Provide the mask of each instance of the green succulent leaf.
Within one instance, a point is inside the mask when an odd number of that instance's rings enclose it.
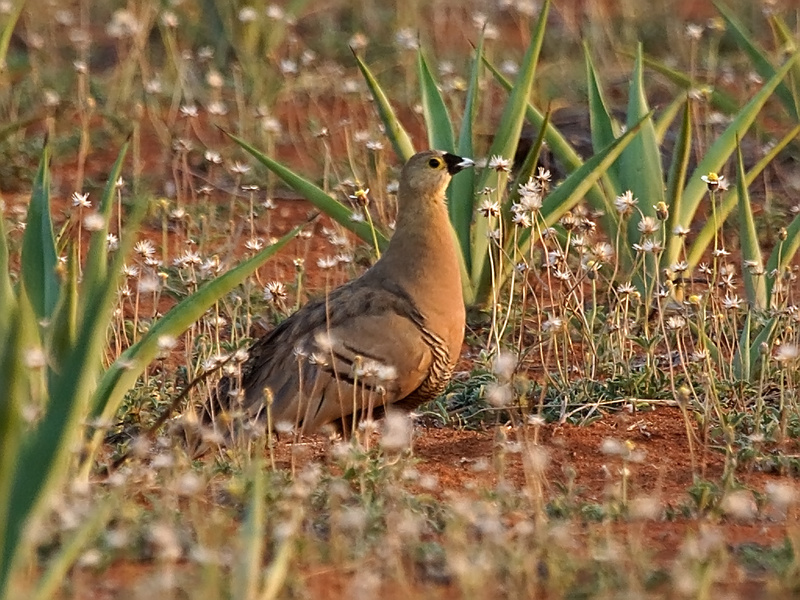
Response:
[[[38,319],[43,322],[49,319],[58,300],[60,286],[56,269],[58,261],[50,212],[50,174],[49,169],[50,151],[46,144],[42,154],[38,170],[34,180],[33,189],[27,215],[27,221],[22,245],[21,268],[21,279]]]
[[[429,144],[430,148],[446,151],[451,153],[455,153],[455,146],[452,122],[443,98],[439,90],[438,85],[420,48],[418,52],[418,73],[422,95],[422,106],[425,122],[427,127]]]
[[[707,192],[707,186],[700,176],[713,172],[718,172],[736,148],[736,140],[742,138],[754,121],[778,84],[786,75],[799,56],[795,53],[775,74],[773,78],[765,83],[762,87],[737,115],[730,124],[703,156],[684,190],[680,213],[676,215],[676,224],[689,229],[700,202]],[[664,254],[669,265],[676,262],[680,248],[673,238],[669,238]]]
[[[235,142],[271,171],[279,177],[296,192],[305,198],[320,210],[354,233],[367,243],[372,243],[376,238],[381,249],[389,243],[387,237],[380,231],[373,231],[368,223],[352,220],[353,210],[331,197],[320,188],[308,180],[295,173],[277,161],[265,155],[247,142],[232,134],[228,134]]]
[[[785,235],[785,239],[780,239],[770,255],[766,265],[767,283],[767,297],[771,298],[776,278],[783,275],[785,271],[795,256],[800,246],[800,215],[797,215],[786,228]]]
[[[387,96],[367,66],[359,56],[354,53],[355,59],[360,70],[374,99],[380,118],[384,125],[388,137],[401,161],[405,162],[415,154],[414,146],[410,136],[400,121],[390,103]]]
[[[539,55],[542,47],[551,0],[546,0],[533,27],[532,38],[521,64],[515,81],[510,90],[510,94],[497,126],[493,141],[488,152],[489,157],[498,156],[511,161],[514,157],[524,122]],[[491,283],[491,268],[489,258],[490,247],[488,234],[491,224],[489,219],[478,219],[473,227],[472,244],[471,278],[479,299],[485,298]],[[502,189],[506,182],[506,173],[487,168],[479,175],[476,189]]]
[[[734,189],[727,192],[717,210],[717,224],[710,218],[697,235],[687,254],[687,261],[690,268],[694,268],[700,261],[703,254],[711,242],[719,225],[724,222],[738,203],[738,191]],[[789,132],[766,154],[752,168],[746,175],[746,184],[749,188],[756,179],[800,133],[800,124]]]
[[[448,208],[451,222],[460,246],[463,259],[462,283],[465,287],[465,299],[473,297],[472,283],[468,275],[471,268],[472,252],[470,235],[476,200],[475,190],[477,175],[474,169],[467,169],[451,182],[448,192]],[[473,55],[469,84],[467,90],[464,110],[458,142],[457,155],[474,159],[473,130],[478,98],[484,39],[483,31]]]
[[[748,55],[757,73],[765,80],[775,77],[776,69],[771,62],[766,51],[762,49],[747,31],[742,24],[733,14],[724,3],[718,0],[713,0],[713,4],[728,24],[726,30],[733,38],[742,50]],[[788,86],[781,80],[775,87],[774,92],[792,118],[796,121],[799,117],[794,96]]]
[[[740,236],[743,263],[750,267],[744,267],[742,273],[748,302],[753,309],[764,310],[767,306],[767,292],[764,274],[764,266],[746,180],[741,150],[741,146],[737,143],[737,186],[739,202]]]

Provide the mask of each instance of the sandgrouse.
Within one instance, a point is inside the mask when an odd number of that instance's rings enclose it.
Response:
[[[224,377],[204,412],[204,422],[214,421],[220,411],[243,410],[245,414],[300,434],[314,432],[327,423],[337,423],[345,429],[363,416],[379,417],[389,404],[409,411],[441,393],[450,378],[463,341],[465,318],[457,247],[451,233],[444,193],[453,175],[474,164],[472,160],[434,150],[417,153],[404,165],[399,182],[396,230],[383,256],[364,274],[315,301],[310,302],[252,345],[239,377]]]

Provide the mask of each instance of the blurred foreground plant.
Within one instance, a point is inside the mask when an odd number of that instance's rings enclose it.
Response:
[[[300,226],[237,267],[202,286],[155,323],[144,336],[103,371],[103,355],[126,252],[132,247],[148,203],[138,200],[127,220],[118,251],[109,251],[107,241],[116,188],[129,143],[124,145],[111,171],[96,215],[92,215],[92,233],[81,280],[75,244],[69,243],[66,262],[59,261],[50,214],[50,193],[49,150],[45,146],[34,184],[22,246],[19,283],[12,284],[5,232],[0,230],[0,305],[4,306],[0,322],[0,456],[0,598],[11,597],[11,578],[29,544],[23,532],[47,506],[47,496],[61,485],[69,468],[73,445],[84,437],[90,415],[94,424],[110,421],[127,391],[160,350],[160,339],[178,336],[205,313],[208,308],[235,287],[298,233]],[[77,552],[67,544],[41,580],[43,587],[59,579],[52,574],[66,571]],[[97,426],[89,452],[84,455],[83,476],[88,477],[95,453],[103,439],[104,427]],[[92,518],[82,528],[101,529],[105,523]],[[86,530],[80,528],[75,539],[85,539]],[[98,514],[110,515],[110,511],[101,510]]]

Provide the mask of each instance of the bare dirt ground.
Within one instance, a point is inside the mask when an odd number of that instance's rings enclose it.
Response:
[[[576,554],[591,553],[600,539],[628,558],[615,558],[629,565],[635,553],[668,572],[695,543],[713,543],[735,555],[746,547],[778,547],[798,527],[798,513],[780,514],[766,510],[753,519],[722,515],[699,517],[680,511],[691,504],[687,491],[692,484],[691,458],[682,414],[676,407],[661,407],[650,411],[611,414],[585,427],[551,424],[514,430],[503,426],[474,430],[418,427],[412,451],[421,480],[427,480],[424,491],[444,501],[451,497],[482,497],[487,491],[502,489],[516,495],[532,485],[530,468],[525,466],[522,453],[502,451],[524,436],[530,442],[536,435],[545,460],[543,497],[547,500],[564,497],[566,488],[574,505],[603,505],[620,498],[621,460],[600,450],[608,439],[621,441],[641,454],[641,462],[628,462],[628,496],[631,507],[643,498],[653,502],[669,519],[568,519],[561,534],[569,538]],[[184,562],[172,565],[121,561],[100,572],[78,568],[72,579],[73,598],[143,598],[166,577],[180,583],[196,576],[196,566]],[[370,568],[368,561],[333,569],[312,565],[304,572],[302,585],[310,598],[350,598],[365,570]],[[766,575],[730,561],[715,592],[729,598],[771,598]],[[425,576],[402,583],[383,584],[375,591],[388,600],[415,597],[445,599],[466,597],[453,580],[432,581]],[[298,443],[278,442],[275,456],[277,468],[301,467],[311,461],[329,462],[330,443],[319,437],[310,437]],[[746,488],[763,495],[768,482],[788,481],[783,475],[743,471],[737,477]],[[723,467],[722,453],[710,451],[695,457],[708,480],[719,481]],[[671,588],[654,587],[649,593],[671,598]],[[408,573],[414,573],[414,565],[407,565]],[[531,518],[520,513],[518,520]]]

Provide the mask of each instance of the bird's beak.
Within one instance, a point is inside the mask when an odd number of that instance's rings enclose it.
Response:
[[[464,169],[474,166],[474,161],[468,158],[464,158],[450,153],[445,153],[443,157],[448,169],[448,171],[452,176]]]

